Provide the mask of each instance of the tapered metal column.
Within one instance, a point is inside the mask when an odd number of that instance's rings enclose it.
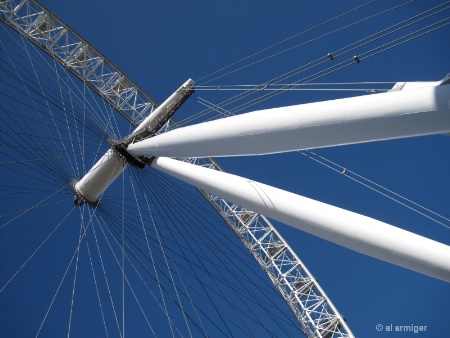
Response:
[[[405,84],[395,87],[391,92],[313,103],[257,111],[177,129],[161,135],[130,145],[128,149],[129,153],[149,156],[180,157],[194,157],[256,155],[325,147],[381,140],[450,132],[450,86],[445,80],[433,84],[426,83],[420,89],[420,83]]]
[[[152,162],[151,166],[210,193],[276,220],[353,250],[424,274],[450,282],[450,246],[446,245],[374,219],[257,182],[241,177],[200,167],[169,158],[157,158]]]

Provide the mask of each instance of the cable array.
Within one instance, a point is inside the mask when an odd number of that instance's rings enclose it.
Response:
[[[132,311],[150,334],[162,336],[169,332],[177,336],[247,335],[258,332],[273,336],[280,332],[287,336],[297,336],[299,326],[270,282],[224,221],[193,188],[178,184],[174,180],[150,170],[128,170],[127,175],[104,194],[98,207],[81,206],[78,215],[74,212],[72,184],[101,157],[108,147],[108,138],[126,134],[129,127],[121,118],[116,119],[111,109],[104,105],[101,99],[93,100],[89,89],[77,86],[73,77],[21,38],[15,39],[8,29],[2,26],[1,74],[2,92],[0,99],[2,134],[0,140],[2,172],[10,181],[0,183],[3,196],[27,195],[27,200],[35,203],[8,205],[0,215],[0,230],[5,238],[19,238],[33,231],[37,231],[32,244],[17,242],[15,251],[24,252],[17,257],[18,263],[3,270],[6,277],[0,286],[1,294],[7,294],[37,266],[47,266],[46,249],[59,247],[56,261],[51,260],[57,284],[36,282],[32,288],[49,292],[49,303],[37,303],[37,314],[30,325],[38,336],[46,336],[57,313],[67,313],[66,335],[74,334],[84,322],[80,323],[80,310],[86,297],[92,299],[89,306],[98,311],[98,323],[90,328],[108,335],[125,336],[125,311]],[[209,319],[214,312],[221,322]],[[92,298],[88,297],[89,289],[93,289]],[[132,326],[127,326],[126,332],[132,332]],[[54,212],[55,205],[63,214]],[[160,332],[162,326],[168,330]]]
[[[223,116],[223,114],[217,115],[213,114],[219,106],[230,114],[236,114],[275,97],[287,91],[300,90],[306,85],[314,84],[317,80],[350,67],[355,67],[360,63],[395,48],[450,25],[450,17],[445,17],[441,19],[433,19],[437,16],[445,14],[450,8],[450,1],[441,4],[412,16],[338,49],[334,50],[311,61],[273,78],[269,79],[263,83],[248,88],[242,87],[242,92],[218,103],[183,120],[177,121],[181,125],[193,123],[196,119],[211,120]],[[407,5],[411,5],[415,1],[407,1],[399,5],[394,6],[357,21],[339,27],[324,35],[320,35],[296,45],[295,48],[304,47],[312,42],[326,38],[332,33],[337,33],[391,13]],[[248,65],[242,66],[234,71],[228,71],[223,77],[228,76],[235,72],[240,72],[247,68],[270,58],[263,58]],[[216,88],[222,89],[228,86],[224,84],[211,85],[207,88]],[[401,32],[409,28],[413,30],[397,37]],[[292,80],[297,77],[301,77],[285,85],[281,85],[288,80]],[[291,52],[294,48],[286,48],[283,53]],[[201,86],[212,81],[202,82],[197,86]],[[368,88],[369,93],[377,90],[374,88]],[[425,23],[431,20],[436,20],[429,24]],[[229,69],[233,64],[222,69]],[[277,90],[269,90],[270,86]],[[219,71],[211,73],[217,75]],[[255,52],[255,56],[261,54]],[[272,56],[280,56],[276,53]]]

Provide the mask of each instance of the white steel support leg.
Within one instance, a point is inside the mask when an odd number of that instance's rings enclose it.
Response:
[[[157,158],[151,163],[152,167],[178,178],[196,187],[271,218],[353,250],[445,281],[450,282],[450,246],[432,240],[374,219],[279,189],[241,177],[200,167],[169,158]]]
[[[177,129],[128,146],[129,153],[155,157],[159,156],[180,158],[185,157],[205,157],[255,155],[284,152],[303,149],[309,149],[382,140],[450,132],[450,84],[445,84],[449,79],[440,82],[411,84],[407,83],[396,87],[391,92],[376,94],[256,111]]]

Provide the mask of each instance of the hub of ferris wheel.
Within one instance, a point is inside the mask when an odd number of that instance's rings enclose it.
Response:
[[[125,169],[129,165],[143,169],[146,165],[151,163],[152,157],[142,156],[136,157],[128,153],[127,148],[130,144],[156,135],[161,128],[170,120],[173,115],[181,106],[194,92],[193,86],[194,81],[189,79],[153,112],[136,128],[134,132],[124,138],[117,140],[110,139],[109,143],[111,147],[81,180],[72,183],[72,188],[75,192],[74,203],[77,207],[86,204],[96,207],[100,197],[107,188]]]

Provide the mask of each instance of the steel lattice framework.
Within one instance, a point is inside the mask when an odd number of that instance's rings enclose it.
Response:
[[[354,337],[342,317],[331,302],[314,277],[266,217],[229,202],[206,192],[199,190],[230,227],[248,249],[279,291],[295,315],[305,334],[309,337],[321,338]],[[83,81],[103,98],[135,127],[158,106],[155,102],[129,78],[98,51],[38,2],[31,0],[0,0],[0,19],[48,54]],[[184,161],[216,170],[224,171],[212,158],[206,159],[184,159]],[[171,120],[160,131],[176,128],[176,121]]]
[[[157,107],[156,102],[120,70],[96,49],[52,13],[36,1],[25,1],[1,0],[0,5],[0,19],[51,56],[84,82],[104,99],[131,123],[137,125]]]

